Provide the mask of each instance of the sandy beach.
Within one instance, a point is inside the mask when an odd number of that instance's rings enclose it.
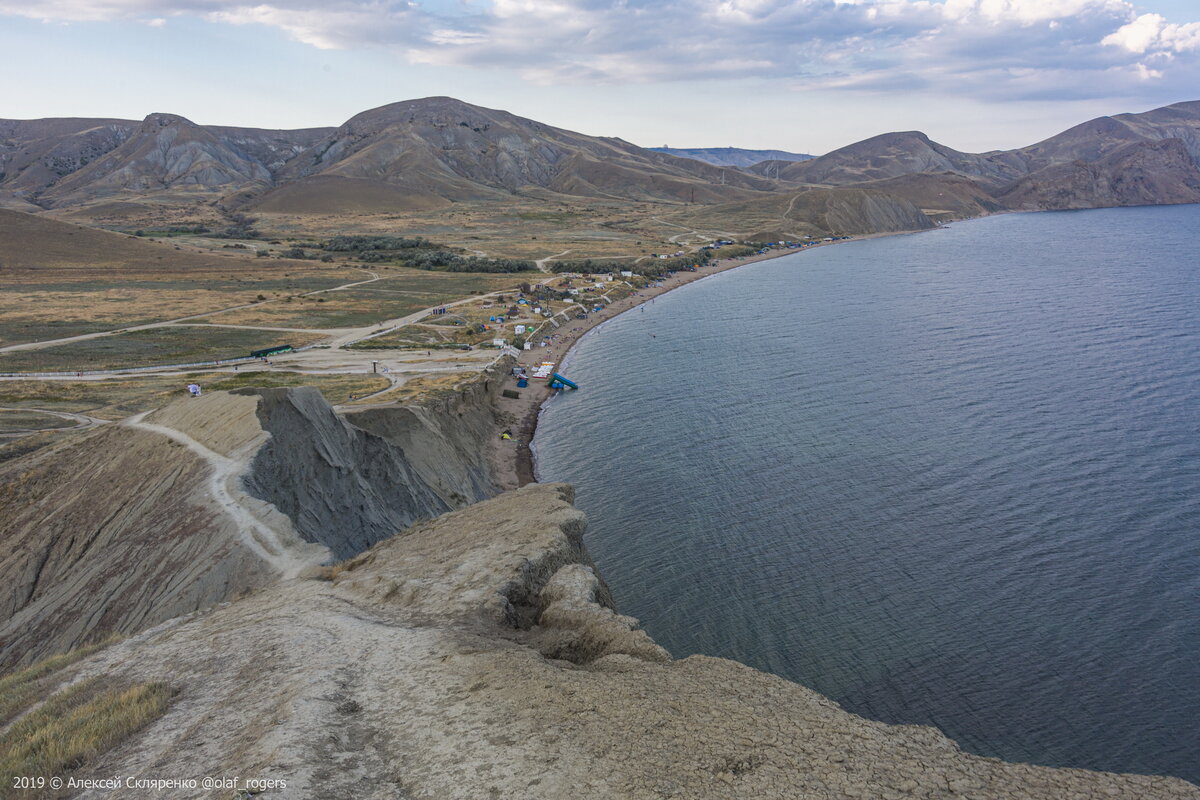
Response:
[[[605,307],[604,311],[591,313],[584,320],[572,320],[553,331],[552,345],[521,352],[517,362],[531,373],[534,367],[545,361],[551,361],[560,366],[574,345],[590,330],[667,292],[714,274],[750,264],[803,252],[795,249],[782,249],[748,257],[716,261],[693,272],[679,272],[661,281],[661,285],[642,289]],[[498,411],[508,419],[512,439],[499,441],[493,456],[493,469],[499,483],[505,489],[516,488],[535,481],[533,452],[530,446],[535,436],[540,409],[553,393],[546,381],[531,381],[525,389],[517,389],[515,379],[505,378],[512,383],[505,386],[520,392],[520,398],[498,398]],[[898,235],[890,233],[855,237],[859,239]],[[840,242],[824,242],[804,249],[829,246]]]

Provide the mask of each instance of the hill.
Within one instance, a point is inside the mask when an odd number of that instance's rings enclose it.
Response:
[[[757,174],[777,174],[780,180],[808,184],[835,185],[839,186],[893,178],[910,174],[952,172],[999,185],[1017,178],[1022,172],[1020,167],[1009,164],[1002,158],[963,153],[935,142],[921,132],[911,131],[883,134],[838,149],[816,159],[785,164],[772,161],[755,165],[751,171]]]
[[[756,150],[731,147],[719,148],[684,148],[656,147],[649,150],[675,156],[694,159],[718,166],[731,166],[743,168],[765,161],[772,160],[786,162],[809,160],[816,157],[808,154],[801,154],[780,150]]]
[[[112,197],[140,197],[175,191],[214,191],[220,193],[248,187],[259,188],[269,184],[275,171],[331,129],[283,131],[197,125],[178,115],[155,113],[140,122],[115,119],[0,120],[0,203],[22,208],[72,206]]]
[[[1177,138],[1157,141],[1132,143],[1111,152],[1094,162],[1079,160],[1045,167],[1020,180],[997,195],[997,200],[1009,208],[1019,210],[1074,209],[1120,206],[1200,202],[1200,171],[1184,143]]]
[[[197,125],[178,115],[154,114],[139,122],[115,119],[0,120],[0,206],[28,211],[53,210],[57,216],[121,227],[159,227],[190,222],[226,226],[233,211],[264,212],[288,232],[319,222],[322,232],[338,232],[349,216],[391,215],[431,230],[446,231],[443,208],[473,209],[458,215],[461,240],[478,240],[477,230],[510,231],[504,248],[545,238],[549,230],[525,230],[503,214],[516,203],[526,204],[525,217],[584,218],[604,203],[608,218],[580,228],[566,246],[622,240],[617,230],[650,229],[655,214],[710,219],[712,229],[739,234],[792,230],[874,232],[892,230],[899,221],[922,221],[902,206],[911,205],[929,221],[956,219],[1004,210],[1188,202],[1200,153],[1200,102],[1182,103],[1138,114],[1122,114],[1090,120],[1040,142],[1015,150],[967,153],[940,144],[919,131],[884,133],[813,158],[793,153],[732,148],[644,149],[617,138],[589,136],[443,96],[398,102],[362,112],[337,127],[287,131]],[[798,192],[837,188],[865,191],[796,200]],[[682,204],[737,212],[724,221]],[[1172,140],[1179,146],[1150,147]]]
[[[723,177],[719,167],[645,150],[620,139],[592,137],[543,124],[505,112],[472,105],[443,96],[390,104],[355,116],[282,169],[279,182],[312,182],[314,178],[337,179],[338,192],[349,199],[369,192],[397,203],[397,191],[426,206],[433,198],[454,202],[497,201],[519,193],[539,189],[561,194],[603,198],[711,202],[772,190],[772,182],[755,176],[737,174]],[[295,195],[296,191],[286,188],[258,201],[280,211],[281,197]]]
[[[882,134],[838,149],[816,159],[790,163],[771,161],[755,165],[749,170],[757,174],[778,176],[780,180],[796,183],[843,186],[929,173],[950,173],[972,179],[990,191],[1003,192],[1012,184],[1041,169],[1074,161],[1095,162],[1130,144],[1178,139],[1193,161],[1200,162],[1200,102],[1178,104],[1139,114],[1127,114],[1091,120],[1040,142],[1019,149],[975,154],[960,152],[935,142],[923,133],[914,131]]]
[[[4,209],[0,209],[0,266],[9,281],[18,275],[44,275],[49,272],[80,272],[95,277],[98,272],[106,272],[111,279],[123,274],[185,272],[191,269],[228,269],[235,257],[227,255],[208,255],[124,234],[64,222],[45,216]],[[236,262],[242,265],[254,264],[248,259],[236,256]]]

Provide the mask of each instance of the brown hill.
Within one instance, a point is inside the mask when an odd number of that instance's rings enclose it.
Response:
[[[1017,160],[1030,172],[1056,164],[1078,161],[1096,161],[1132,143],[1179,139],[1194,161],[1200,162],[1200,102],[1187,102],[1164,107],[1140,114],[1125,114],[1091,120],[1033,145],[1006,153],[985,154],[991,157],[1003,157]]]
[[[947,173],[970,179],[991,195],[1010,193],[1010,187],[1035,172],[1060,164],[1097,162],[1133,144],[1174,139],[1180,141],[1193,164],[1200,163],[1200,101],[1173,105],[1139,114],[1127,114],[1094,119],[1025,148],[979,154],[962,153],[934,142],[921,132],[888,133],[858,142],[809,161],[791,163],[772,161],[754,165],[750,171],[789,182],[841,186],[900,179],[906,176]],[[1170,177],[1161,184],[1174,186],[1163,197],[1180,198],[1177,184],[1188,182],[1186,164],[1183,172]],[[973,204],[986,209],[990,202],[986,196],[969,202],[960,190],[951,193],[960,196],[955,209],[969,210]],[[887,190],[917,196],[926,191],[919,183],[907,187],[903,182],[887,185]],[[1155,186],[1142,181],[1145,191],[1139,197],[1149,197]],[[1160,162],[1163,168],[1181,166],[1173,160]],[[1109,172],[1120,165],[1112,161],[1100,169]],[[1043,184],[1055,175],[1068,173],[1047,173],[1040,179]]]
[[[194,269],[230,269],[242,264],[252,263],[251,259],[181,250],[171,246],[127,235],[59,221],[45,216],[0,209],[0,273],[12,280],[14,273],[53,270],[71,270],[89,274],[101,270],[109,270],[109,278],[115,278],[118,273],[160,273]]]
[[[868,186],[863,188],[856,187],[809,189],[789,195],[776,194],[739,202],[705,206],[691,206],[669,218],[674,222],[752,241],[775,241],[800,238],[806,235],[820,237],[832,234],[863,234],[920,230],[934,227],[935,223],[913,202],[898,195]]]
[[[271,174],[263,164],[233,149],[212,132],[181,117],[168,114],[152,114],[117,148],[60,180],[41,193],[39,203],[52,206],[71,205],[121,194],[141,194],[166,191],[219,191],[223,193],[242,188],[262,189],[271,183]]]
[[[0,202],[7,200],[27,204],[41,191],[63,177],[77,171],[122,144],[137,126],[136,122],[126,120],[62,118],[34,120],[0,120]]]
[[[1167,139],[1155,142],[1141,141],[1126,145],[1093,162],[1080,160],[1046,167],[1017,182],[998,195],[997,199],[1006,206],[1018,210],[1071,209],[1200,202],[1200,172],[1183,142],[1178,139]]]
[[[82,119],[0,120],[0,202],[11,207],[70,206],[116,196],[140,197],[165,190],[212,189],[220,191],[268,183],[273,172],[334,129],[330,128],[304,129],[291,131],[197,125],[179,116],[154,113],[141,122],[113,119]]]
[[[998,201],[976,181],[953,173],[920,173],[854,185],[855,188],[872,189],[909,201],[933,220],[941,221],[979,216],[1004,210],[1005,206]]]
[[[0,122],[0,208],[54,208],[57,214],[118,224],[124,219],[218,213],[213,209],[246,208],[286,214],[397,213],[429,211],[455,202],[501,204],[519,195],[551,200],[562,195],[623,201],[681,202],[740,209],[746,213],[722,229],[754,219],[782,232],[790,221],[820,232],[841,228],[871,233],[870,221],[878,218],[888,231],[899,219],[920,220],[892,202],[906,202],[936,220],[978,215],[1006,208],[1006,197],[1022,208],[1184,201],[1190,194],[1193,167],[1200,162],[1200,102],[1182,103],[1148,112],[1097,118],[1022,149],[974,154],[955,151],[916,131],[882,134],[803,162],[767,161],[742,170],[647,150],[615,138],[592,137],[441,96],[391,104],[358,114],[340,127],[282,131],[196,125],[180,117],[157,113],[143,121],[64,119]],[[796,188],[853,187],[872,193],[791,202]],[[1183,151],[1144,149],[1135,157],[1124,151],[1132,145],[1177,140]],[[1077,163],[1095,165],[1092,190],[1078,168],[1050,169]],[[1150,165],[1171,174],[1145,175]],[[1050,183],[1066,181],[1057,196]],[[878,196],[893,198],[881,207]],[[797,212],[817,215],[798,220]]]
[[[780,180],[810,184],[841,185],[888,179],[910,174],[951,172],[999,184],[1013,180],[1023,172],[997,158],[960,152],[936,143],[920,132],[902,132],[885,134],[852,144],[815,159],[801,162],[766,162],[751,169],[758,174],[777,176]]]
[[[452,201],[495,200],[532,188],[586,196],[695,201],[744,197],[773,188],[767,179],[646,150],[618,139],[593,137],[553,127],[506,112],[483,108],[445,97],[435,97],[392,104],[357,115],[280,171],[280,181],[294,181],[316,176],[332,176],[385,184],[424,196],[433,195]]]

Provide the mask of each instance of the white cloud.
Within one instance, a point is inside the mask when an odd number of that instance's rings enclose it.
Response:
[[[1143,14],[1103,39],[1103,44],[1122,48],[1132,53],[1143,54],[1150,52],[1183,52],[1200,50],[1200,23],[1172,24],[1159,14]]]
[[[268,25],[319,49],[388,46],[415,63],[513,69],[538,83],[616,83],[745,78],[777,79],[796,86],[888,91],[922,88],[950,93],[1009,99],[1133,95],[1152,83],[1166,90],[1190,94],[1200,71],[1200,22],[1174,23],[1157,14],[1138,14],[1133,0],[499,0],[464,2],[448,13],[416,0],[273,0],[258,3],[236,0],[0,0],[0,13],[57,21],[134,20],[151,25],[175,15],[195,15],[218,23]]]

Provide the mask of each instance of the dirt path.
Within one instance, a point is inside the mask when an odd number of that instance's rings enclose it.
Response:
[[[108,421],[78,413],[36,408],[14,407],[0,407],[0,411],[25,412],[33,412],[75,421],[79,423],[73,427],[65,428],[56,427],[50,428],[38,428],[0,433],[0,438],[16,438],[44,431],[81,431],[107,423]]]
[[[319,565],[324,559],[314,548],[309,548],[310,553],[301,553],[284,541],[279,532],[262,521],[250,508],[261,503],[248,496],[240,487],[240,479],[245,467],[244,463],[217,453],[185,433],[172,428],[143,421],[148,411],[126,419],[122,424],[159,434],[182,444],[210,465],[209,491],[214,502],[223,509],[232,519],[244,546],[285,577],[294,577],[306,567]]]
[[[686,226],[676,223],[669,222],[657,217],[650,218],[664,225],[683,229],[686,233],[678,234],[667,239],[671,244],[683,244],[679,240],[686,237],[694,236],[704,241],[712,241],[714,238],[704,234],[695,229],[691,229]]]
[[[534,262],[539,271],[546,273],[552,272],[546,267],[548,261],[559,258],[573,252],[573,250],[569,249],[560,253],[539,259]]]

